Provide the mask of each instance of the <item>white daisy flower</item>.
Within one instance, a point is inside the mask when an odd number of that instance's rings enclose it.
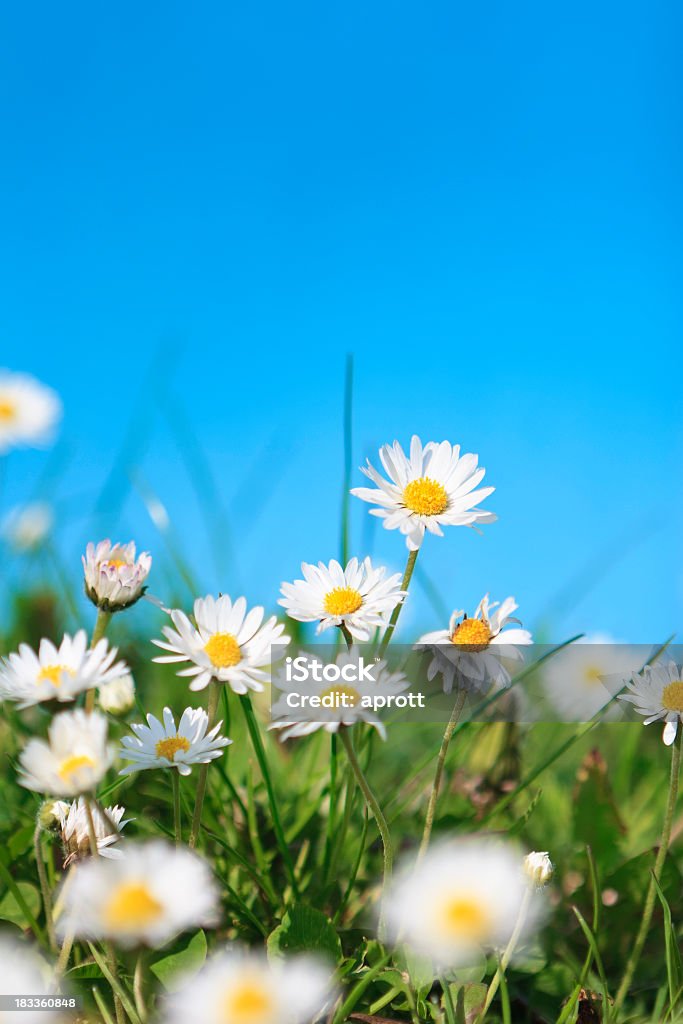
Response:
[[[454,683],[465,688],[483,689],[492,682],[501,687],[509,685],[510,675],[501,659],[520,661],[523,653],[517,648],[533,643],[529,631],[519,628],[507,628],[510,623],[519,623],[511,616],[518,606],[513,597],[490,604],[488,593],[479,603],[473,617],[468,618],[462,610],[455,611],[451,617],[448,629],[424,634],[415,645],[416,649],[432,649],[433,657],[428,669],[428,679],[432,680],[439,672],[443,677],[444,692],[451,693]]]
[[[186,1024],[190,1020],[201,1020],[203,1024],[309,1024],[319,1016],[330,998],[332,987],[331,971],[316,960],[299,956],[280,961],[268,960],[263,954],[230,950],[212,957],[200,972],[179,991],[168,998],[161,1024]]]
[[[55,427],[61,416],[62,407],[58,394],[29,375],[0,370],[0,456],[12,448],[21,446],[42,447],[51,441]]]
[[[86,593],[89,598],[100,610],[114,612],[128,608],[139,600],[145,592],[146,588],[144,584],[151,569],[152,559],[148,551],[136,556],[136,544],[132,541],[126,544],[113,544],[108,539],[99,542],[96,546],[92,543],[88,543],[85,556],[82,557]]]
[[[360,562],[355,557],[350,560],[345,569],[334,559],[326,565],[320,561],[317,566],[303,562],[301,568],[304,579],[282,584],[281,589],[283,596],[278,603],[284,607],[291,618],[304,622],[318,621],[317,634],[330,627],[345,626],[356,641],[368,641],[375,627],[384,627],[390,614],[406,595],[400,586],[402,578],[400,572],[385,578],[385,567],[374,568],[369,557]]]
[[[123,661],[115,662],[117,648],[109,648],[106,638],[101,639],[92,650],[88,649],[88,639],[84,630],[79,630],[73,637],[65,634],[58,649],[49,639],[41,639],[37,655],[27,644],[21,644],[17,653],[12,653],[6,658],[0,659],[0,698],[17,702],[19,708],[25,708],[46,701],[72,702],[80,693],[109,683],[128,673],[128,669]]]
[[[55,996],[55,991],[52,970],[33,949],[22,942],[16,929],[12,929],[13,935],[0,935],[0,962],[2,966],[0,973],[0,996]],[[42,1009],[36,1015],[25,1009],[13,1011],[8,1009],[0,1010],[0,1024],[27,1024],[31,1017],[43,1024],[54,1024],[64,1020],[62,1011],[55,1009]]]
[[[64,909],[57,922],[57,931],[61,938],[71,933],[78,939],[108,939],[124,947],[143,945],[159,948],[186,930],[215,925],[218,919],[219,894],[211,872],[206,863],[186,848],[175,848],[162,841],[156,840],[144,843],[126,843],[124,856],[118,859],[91,858],[77,865],[62,892]]]
[[[442,526],[472,526],[496,521],[496,516],[476,506],[493,492],[493,487],[478,488],[486,469],[478,468],[478,456],[469,453],[460,455],[460,446],[452,446],[448,441],[427,443],[423,448],[420,438],[415,435],[411,438],[410,455],[406,455],[398,441],[382,447],[378,454],[389,480],[382,477],[369,461],[362,471],[377,487],[373,488],[361,487],[352,489],[351,494],[379,507],[369,511],[382,519],[385,529],[399,529],[406,537],[408,550],[419,550],[426,531],[443,536]]]
[[[62,841],[65,853],[64,868],[68,867],[74,861],[91,855],[87,812],[85,799],[80,797],[75,802],[57,801],[52,805],[52,811],[60,825]],[[122,820],[125,808],[117,805],[102,809],[95,803],[91,803],[91,811],[99,856],[114,858],[124,856],[120,850],[111,848],[119,841],[123,829],[131,819]]]
[[[535,851],[528,854],[524,859],[524,869],[529,879],[536,888],[543,888],[551,881],[554,874],[554,866],[547,851]]]
[[[148,724],[131,724],[135,736],[123,736],[122,741],[123,746],[119,753],[121,758],[134,762],[120,771],[119,775],[127,775],[137,771],[155,768],[176,768],[181,775],[189,775],[193,764],[205,764],[221,756],[224,747],[233,742],[227,738],[217,735],[223,722],[220,722],[207,733],[209,718],[203,709],[185,708],[177,727],[171,710],[166,706],[163,711],[163,723],[151,714],[146,715]]]
[[[115,715],[123,715],[133,708],[135,701],[135,684],[132,674],[128,673],[107,683],[99,688],[97,697],[100,708],[105,712]]]
[[[165,641],[152,641],[159,647],[172,653],[154,658],[155,662],[168,663],[192,662],[190,667],[178,672],[179,676],[194,677],[189,687],[194,691],[204,689],[213,679],[228,684],[234,692],[245,695],[250,689],[260,693],[269,677],[268,671],[273,655],[271,647],[289,644],[289,637],[283,635],[285,625],[278,624],[275,615],[263,622],[264,610],[260,605],[247,613],[247,600],[243,596],[233,602],[229,596],[222,595],[217,598],[210,596],[197,599],[194,604],[194,625],[182,610],[173,610],[169,613],[175,628],[163,627]]]
[[[431,848],[416,867],[396,877],[385,898],[385,914],[390,935],[432,961],[435,966],[445,969],[471,965],[481,957],[482,950],[500,949],[506,946],[517,923],[529,883],[517,851],[501,845],[471,840],[460,840]],[[535,916],[531,907],[525,923],[527,931],[533,923]]]
[[[2,534],[9,544],[18,552],[26,552],[35,550],[45,541],[53,528],[54,518],[52,507],[47,502],[37,501],[22,506],[18,506],[12,509],[5,518],[2,525]]]
[[[656,664],[645,667],[641,673],[633,673],[632,679],[627,685],[629,693],[619,695],[619,699],[632,704],[637,713],[645,717],[644,726],[659,720],[664,720],[663,741],[666,745],[671,745],[675,740],[680,722],[683,717],[683,668],[671,661],[665,664]]]
[[[89,713],[80,709],[68,712],[64,712],[54,717],[48,730],[48,742],[33,738],[27,743],[20,755],[20,784],[31,790],[57,796],[75,796],[92,792],[107,772],[113,760],[113,750],[107,743],[107,718],[96,712]]]
[[[354,648],[340,652],[334,661],[335,679],[329,679],[331,666],[317,656],[302,653],[294,662],[295,666],[301,660],[306,662],[307,677],[303,684],[295,679],[287,680],[285,672],[279,673],[273,684],[280,693],[272,708],[272,721],[269,728],[283,730],[279,737],[283,740],[307,735],[322,728],[329,733],[336,733],[341,726],[350,726],[362,721],[375,727],[382,738],[386,738],[386,729],[376,710],[375,698],[389,698],[403,693],[411,685],[403,673],[389,670],[385,661],[373,661],[369,666]],[[368,674],[372,678],[360,679],[363,673]],[[323,669],[328,678],[323,678]]]
[[[624,686],[624,680],[641,667],[644,659],[639,647],[623,644],[604,634],[595,634],[583,638],[557,652],[543,665],[542,678],[544,690],[562,721],[580,722],[589,721],[605,707]],[[623,710],[614,702],[605,716],[618,717]]]

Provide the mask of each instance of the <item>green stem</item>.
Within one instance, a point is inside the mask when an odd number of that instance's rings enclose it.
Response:
[[[45,944],[45,937],[40,926],[31,912],[22,893],[17,884],[14,878],[4,863],[0,859],[0,879],[6,884],[23,915],[26,922],[36,938],[40,943]]]
[[[54,930],[52,900],[44,862],[41,838],[42,832],[40,824],[36,823],[34,834],[34,850],[37,870],[41,892],[49,945],[52,952],[56,952],[58,948]]]
[[[668,796],[659,846],[645,901],[639,930],[625,969],[621,983],[615,998],[614,1009],[616,1013],[620,1010],[627,995],[648,934],[654,909],[656,896],[656,884],[660,880],[670,841],[673,818],[678,794],[681,756],[681,745],[683,738],[683,724],[679,722],[676,736],[672,749],[671,769]]]
[[[118,975],[118,969],[115,951],[111,943],[105,943],[105,949],[109,973],[116,983],[109,978],[113,993],[117,1024],[125,1024],[125,1016],[122,1001],[118,990],[120,986]],[[99,857],[99,852],[92,810],[91,797],[87,795],[84,800],[91,853],[92,857]]]
[[[102,957],[93,943],[87,942],[92,956],[110,985],[115,995],[117,1010],[116,1016],[118,1024],[126,1024],[123,1008],[125,1005],[125,1010],[133,1024],[142,1024],[133,1004],[125,989],[122,985],[117,974],[112,971],[110,962]]]
[[[336,828],[336,815],[338,795],[337,779],[338,773],[338,762],[337,739],[336,734],[332,733],[330,737],[330,772],[329,795],[329,806],[326,837],[323,861],[323,881],[326,886],[330,876],[330,868]]]
[[[92,650],[104,636],[113,613],[98,609],[97,616],[90,643],[90,647]],[[96,691],[92,688],[86,692],[85,703],[85,710],[90,713],[94,710]]]
[[[276,838],[292,887],[295,896],[298,895],[298,887],[293,863],[283,830],[264,746],[249,695],[245,694],[240,696],[240,701],[251,740],[266,788],[271,816]]]
[[[458,723],[466,698],[466,692],[463,688],[458,691],[454,707],[444,733],[439,752],[425,820],[424,830],[418,855],[418,863],[425,854],[430,841],[447,753],[453,733]]]
[[[444,996],[444,1002],[448,1024],[456,1024],[456,1015],[451,992],[449,984],[445,978],[441,978],[440,981]]]
[[[523,930],[527,917],[532,894],[532,888],[530,885],[525,892],[514,929],[506,948],[501,958],[495,974],[488,988],[483,1008],[477,1019],[478,1024],[484,1021],[487,1012],[501,983]]]
[[[349,727],[342,727],[339,732],[350,763],[369,810],[374,817],[383,843],[383,891],[391,875],[393,866],[393,846],[388,826],[385,817],[361,767],[354,746]],[[380,917],[379,933],[381,938],[383,930],[383,913]]]
[[[207,782],[208,771],[210,763],[202,764],[199,770],[194,810],[189,841],[190,848],[194,849],[197,843],[200,827]],[[207,731],[213,727],[215,721],[221,684],[213,680],[209,687],[208,710],[208,720]]]
[[[146,1024],[148,1017],[147,1009],[144,997],[143,976],[144,978],[144,951],[140,951],[137,958],[134,974],[133,989],[135,1004],[136,1009],[142,1024]]]
[[[405,596],[394,608],[388,624],[383,636],[379,649],[379,656],[382,656],[388,646],[396,626],[405,598]],[[419,549],[415,549],[409,553],[402,581],[401,588],[403,591],[407,591],[412,577]]]
[[[172,769],[171,774],[172,781],[173,801],[174,826],[175,840],[177,847],[182,844],[181,804],[180,799],[180,782],[178,770]]]

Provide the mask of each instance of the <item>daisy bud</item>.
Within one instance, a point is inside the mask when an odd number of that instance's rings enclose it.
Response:
[[[60,831],[61,827],[61,815],[63,808],[68,808],[68,804],[63,801],[57,800],[48,800],[43,803],[40,808],[38,814],[38,824],[42,830],[51,833],[56,833]]]
[[[536,887],[541,888],[547,885],[552,879],[554,872],[554,867],[547,852],[532,852],[524,858],[524,869],[529,879]]]
[[[135,604],[146,591],[144,584],[151,568],[152,559],[149,553],[145,552],[136,557],[135,543],[131,541],[127,544],[113,544],[108,540],[103,540],[96,545],[89,543],[82,561],[84,570],[85,590],[88,597],[100,610],[111,613],[125,609]]]
[[[101,709],[106,712],[115,715],[123,715],[132,709],[135,703],[135,685],[132,675],[129,673],[101,687],[98,692],[98,702]]]

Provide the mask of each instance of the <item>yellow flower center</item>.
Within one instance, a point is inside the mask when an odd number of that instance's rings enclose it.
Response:
[[[467,652],[478,652],[484,650],[491,639],[492,635],[488,622],[482,619],[474,618],[467,618],[457,625],[451,637],[451,642]]]
[[[596,666],[587,666],[584,670],[584,678],[587,683],[602,683],[604,674],[600,667]]]
[[[87,755],[75,755],[64,760],[61,765],[58,774],[66,782],[70,782],[76,774],[85,768],[91,768],[95,766],[95,761]]]
[[[38,684],[44,682],[49,682],[55,687],[60,687],[63,674],[66,673],[73,677],[75,673],[73,669],[63,665],[57,664],[43,667],[37,677],[36,681]]]
[[[16,404],[8,398],[0,398],[0,422],[9,422],[15,418],[17,410]]]
[[[175,755],[179,749],[186,753],[190,747],[190,743],[187,738],[177,735],[176,736],[163,739],[157,742],[155,746],[155,750],[157,757],[164,757],[173,762]]]
[[[670,682],[664,689],[662,695],[662,705],[667,710],[683,714],[683,681],[679,681]]]
[[[275,1009],[272,998],[256,981],[246,981],[238,985],[227,994],[223,1002],[223,1019],[226,1024],[260,1024],[273,1018]]]
[[[325,612],[333,616],[342,616],[351,614],[359,610],[363,603],[363,599],[360,593],[355,589],[348,587],[336,587],[325,595],[323,604]]]
[[[442,484],[429,477],[422,477],[408,483],[403,492],[403,503],[411,511],[419,515],[432,516],[442,514],[448,508],[448,495]]]
[[[141,928],[157,920],[163,912],[163,906],[150,892],[148,887],[145,883],[129,881],[122,884],[107,903],[104,913],[105,921],[109,927],[118,928]]]
[[[335,685],[321,692],[320,697],[322,698],[330,696],[335,696],[335,706],[340,708],[347,707],[356,707],[361,699],[360,694],[354,688],[341,684],[343,685]],[[346,701],[343,701],[343,696],[346,696]]]
[[[238,664],[242,659],[240,648],[234,635],[227,633],[216,633],[209,640],[204,647],[204,651],[207,655],[215,668],[225,668],[232,667]]]
[[[128,566],[129,562],[123,558],[111,558],[101,563],[101,568],[108,567],[112,568],[117,569]]]
[[[481,903],[468,896],[457,896],[447,901],[443,907],[442,918],[446,933],[453,938],[458,938],[476,942],[482,942],[488,930],[488,915]]]

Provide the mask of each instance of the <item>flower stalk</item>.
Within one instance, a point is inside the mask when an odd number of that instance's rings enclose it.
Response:
[[[418,862],[422,859],[429,845],[434,822],[439,793],[447,754],[452,737],[461,715],[466,698],[466,691],[463,687],[458,690],[454,707],[444,733],[439,752],[427,810],[423,834],[418,854]]]

